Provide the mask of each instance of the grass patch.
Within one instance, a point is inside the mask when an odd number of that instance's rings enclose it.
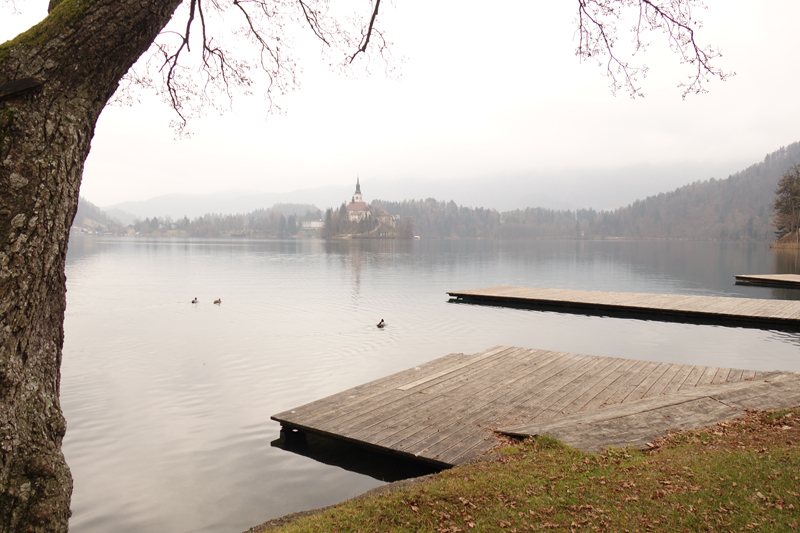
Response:
[[[751,412],[745,418],[701,430],[680,432],[656,441],[656,449],[647,451],[612,449],[600,454],[586,454],[546,436],[501,449],[495,460],[456,468],[436,474],[431,482],[368,499],[345,502],[322,513],[296,521],[280,529],[285,532],[386,532],[426,531],[442,533],[459,533],[469,531],[543,531],[566,532],[591,531],[633,532],[732,531],[800,531],[800,408],[769,413]]]

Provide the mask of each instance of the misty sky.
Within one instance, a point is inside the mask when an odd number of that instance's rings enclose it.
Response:
[[[651,73],[641,83],[646,98],[633,100],[621,92],[612,97],[601,67],[591,62],[580,63],[575,56],[575,1],[485,3],[469,0],[409,0],[387,3],[379,21],[393,39],[395,54],[404,56],[400,79],[388,79],[379,72],[353,79],[329,72],[315,52],[299,57],[304,70],[301,89],[277,101],[287,114],[269,117],[258,86],[251,97],[236,96],[233,114],[210,114],[191,123],[192,139],[178,141],[169,126],[172,114],[156,97],[145,94],[140,105],[106,108],[100,120],[83,178],[82,195],[99,206],[171,193],[206,193],[234,189],[280,192],[331,185],[351,185],[359,175],[363,182],[393,182],[392,190],[403,195],[402,182],[433,180],[461,180],[523,179],[534,182],[565,174],[585,180],[605,179],[619,168],[679,168],[667,176],[657,170],[642,178],[654,192],[711,176],[722,178],[764,158],[765,154],[800,139],[800,108],[796,94],[800,81],[800,35],[794,26],[800,18],[800,3],[795,0],[714,0],[697,16],[706,23],[699,33],[701,41],[720,47],[725,55],[718,64],[737,76],[708,84],[709,93],[682,100],[678,85],[691,71],[670,54],[661,35],[650,35],[651,49],[633,61],[648,64]],[[0,40],[9,39],[44,15],[45,0],[17,2],[21,15],[0,11]],[[629,39],[623,25],[619,40]]]

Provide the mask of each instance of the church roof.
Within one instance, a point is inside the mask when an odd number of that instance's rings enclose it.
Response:
[[[353,202],[349,203],[346,207],[347,211],[367,211],[368,207],[366,203],[366,202],[361,201],[363,202]]]

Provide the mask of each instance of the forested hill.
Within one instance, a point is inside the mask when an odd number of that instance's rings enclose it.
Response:
[[[73,227],[103,233],[110,231],[118,232],[122,224],[99,207],[82,197],[79,197],[78,208],[72,225]]]
[[[591,209],[573,211],[538,208],[501,212],[491,209],[462,207],[452,202],[442,202],[431,199],[396,202],[374,201],[372,206],[405,217],[412,217],[416,234],[426,238],[610,238],[653,239],[740,240],[771,241],[774,229],[770,225],[774,192],[781,177],[788,168],[800,162],[800,143],[794,143],[766,156],[764,160],[723,180],[699,181],[666,193],[652,196],[616,210],[599,212]]]
[[[779,180],[787,169],[796,164],[800,164],[800,143],[794,143],[766,156],[763,161],[731,176],[724,180],[711,180],[693,183],[670,192],[649,197],[601,217],[601,230],[609,235],[638,238],[673,238],[735,240],[773,240],[774,228],[770,226],[772,215],[772,205]]]

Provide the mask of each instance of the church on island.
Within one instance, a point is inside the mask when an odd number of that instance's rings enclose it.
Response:
[[[363,201],[360,185],[360,178],[357,178],[357,182],[354,194],[350,202],[346,207],[348,220],[354,222],[360,222],[363,220],[372,219],[376,220],[379,224],[392,228],[396,227],[399,219],[398,215],[392,215],[384,210],[379,210],[373,214],[366,202]]]
[[[370,213],[368,205],[363,200],[363,199],[360,187],[360,180],[358,177],[355,192],[350,203],[346,207],[349,221],[359,222],[366,219],[370,218]]]

